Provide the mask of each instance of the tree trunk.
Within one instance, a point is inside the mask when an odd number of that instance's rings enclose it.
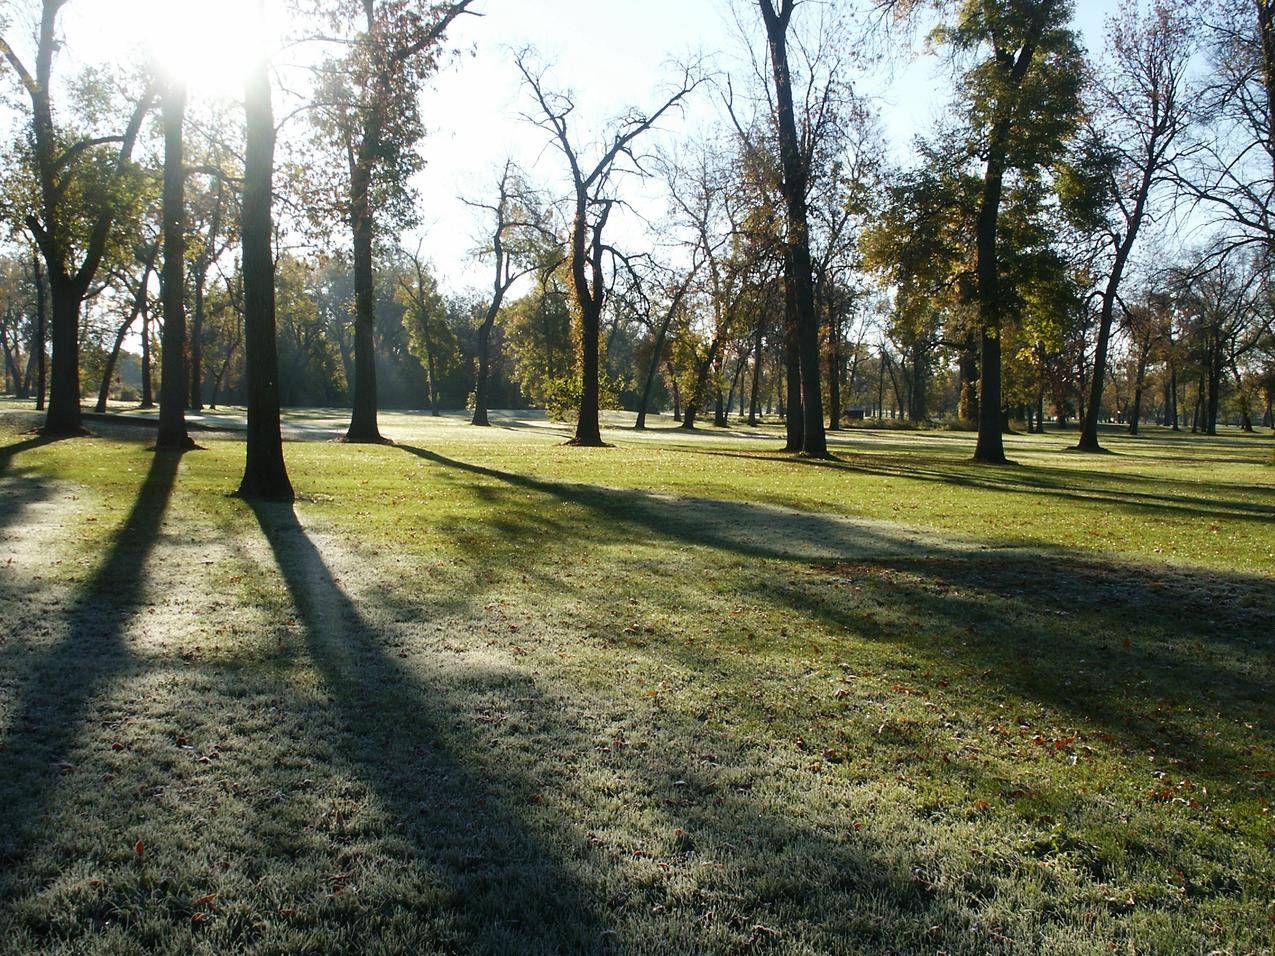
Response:
[[[247,397],[247,448],[245,470],[238,492],[241,497],[291,501],[294,497],[283,455],[280,419],[275,303],[272,212],[275,133],[268,62],[264,58],[255,65],[245,84],[245,154],[241,229]],[[264,20],[264,0],[259,0],[259,17]]]
[[[759,396],[763,366],[763,345],[765,322],[759,317],[754,343],[753,356],[753,372],[750,392],[747,424],[750,428],[758,426]]]
[[[689,285],[689,281],[679,289],[663,318],[652,347],[652,352],[644,384],[640,405],[634,427],[638,430],[645,429],[647,415],[655,381],[668,330],[686,289]]]
[[[681,428],[689,430],[694,429],[696,418],[704,400],[709,376],[717,357],[717,352],[720,346],[720,340],[715,338],[711,343],[707,354],[696,371],[693,391],[687,397]]]
[[[1219,409],[1222,373],[1220,366],[1215,357],[1208,371],[1206,421],[1206,434],[1216,436]]]
[[[129,330],[143,309],[150,276],[154,261],[154,247],[148,255],[129,316],[119,329],[108,357],[95,409],[98,414],[105,413],[119,353]]]
[[[975,336],[972,332],[968,337],[958,356],[959,391],[958,418],[962,423],[976,423],[979,417],[979,407],[977,385],[979,376],[978,367],[978,344]]]
[[[840,423],[842,407],[840,370],[841,366],[840,344],[841,332],[841,323],[835,308],[830,302],[828,312],[828,335],[829,339],[828,360],[829,403],[828,414],[828,429],[834,431],[841,429]]]
[[[1,332],[0,337],[0,344],[2,344],[4,355],[4,384],[6,388],[11,384],[15,398],[20,398],[19,392],[19,375],[16,361],[9,343],[7,332]]]
[[[432,342],[426,345],[428,379],[427,386],[432,417],[439,417],[438,393],[436,381],[436,362]]]
[[[79,319],[82,295],[71,280],[59,277],[50,279],[50,297],[52,301],[51,340],[53,356],[49,385],[48,408],[43,433],[50,436],[80,435],[85,433],[82,424],[80,402],[79,350]]]
[[[1097,452],[1102,450],[1098,438],[1098,424],[1105,382],[1106,361],[1110,338],[1115,300],[1114,284],[1120,280],[1114,271],[1102,300],[1099,322],[1099,328],[1087,408],[1081,423],[1081,432],[1077,448],[1084,451]]]
[[[802,153],[796,125],[792,86],[787,51],[787,30],[795,3],[785,0],[777,14],[770,0],[759,0],[768,37],[772,72],[775,85],[779,150],[783,175],[781,184],[786,213],[786,248],[785,261],[788,295],[792,302],[795,328],[793,337],[800,378],[800,408],[795,407],[790,396],[788,412],[789,420],[801,417],[800,453],[808,457],[828,458],[820,380],[819,322],[814,303],[812,265],[810,250],[807,199],[809,172]],[[790,445],[793,434],[790,427]]]
[[[140,407],[144,409],[150,409],[154,407],[151,349],[151,329],[149,300],[144,300],[142,311],[142,337],[141,376],[141,396]]]
[[[162,199],[164,260],[163,265],[163,298],[164,326],[162,342],[162,374],[159,424],[156,449],[183,450],[194,446],[188,434],[184,415],[188,394],[188,381],[186,372],[185,285],[186,222],[184,192],[185,179],[183,129],[187,93],[182,85],[171,79],[166,83],[162,96],[161,112],[165,142]]]
[[[231,344],[214,380],[210,396],[209,408],[216,410],[223,380],[239,344],[240,343],[236,342]]]
[[[675,373],[670,363],[666,363],[666,370],[670,380],[673,403],[673,417],[675,421],[680,423],[682,417],[682,413],[679,387]]]
[[[202,344],[205,308],[205,290],[206,274],[201,266],[194,277],[192,324],[190,338],[190,352],[189,375],[190,390],[188,406],[191,411],[197,413],[203,410]]]
[[[471,424],[478,426],[489,426],[488,407],[488,388],[490,345],[490,336],[500,301],[496,301],[489,309],[478,331],[478,363],[475,387],[475,406]]]
[[[785,452],[801,452],[804,442],[804,418],[802,403],[801,365],[799,355],[798,334],[794,315],[795,306],[786,292],[789,303],[785,332],[784,354],[785,368],[785,390],[783,414],[785,418],[786,434]]]
[[[599,352],[601,315],[591,307],[582,317],[582,349],[581,364],[582,382],[579,411],[576,430],[572,444],[585,447],[600,447],[604,445],[600,432],[600,361]]]
[[[375,296],[373,250],[373,226],[370,202],[370,158],[360,157],[353,166],[351,180],[351,212],[355,310],[354,321],[354,375],[351,422],[344,440],[350,443],[383,443],[384,439],[379,432],[375,348]]]
[[[1176,370],[1176,363],[1170,360],[1169,365],[1170,376],[1169,383],[1169,400],[1171,419],[1171,425],[1172,431],[1177,432],[1180,430],[1179,426],[1178,403],[1178,388]]]
[[[978,432],[974,461],[995,465],[1007,463],[1002,440],[1001,399],[1001,314],[998,250],[998,222],[1005,162],[1003,140],[1008,138],[1007,121],[1002,136],[994,136],[986,169],[981,204],[976,229],[978,297],[978,311],[980,322],[980,360]]]
[[[1241,421],[1240,426],[1242,431],[1249,433],[1254,432],[1251,408],[1251,404],[1248,393],[1245,391],[1242,377],[1237,364],[1232,362],[1231,368],[1237,391],[1237,397]]]
[[[744,367],[748,357],[746,352],[737,362],[736,369],[732,377],[730,387],[726,397],[722,419],[722,427],[726,427],[729,423],[729,417],[731,409],[737,390],[740,395],[740,414],[743,415],[743,398],[742,391],[739,387]]]
[[[36,411],[45,411],[47,384],[47,357],[46,353],[48,332],[48,287],[39,254],[33,253],[33,261],[36,287],[37,309],[37,323],[36,346],[37,372]]]

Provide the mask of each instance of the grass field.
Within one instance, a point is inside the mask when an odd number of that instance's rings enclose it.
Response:
[[[1068,453],[1076,433],[1010,437],[1011,468],[969,465],[969,434],[853,431],[836,439],[836,463],[802,463],[778,454],[773,430],[609,431],[610,450],[570,449],[546,422],[505,420],[490,430],[403,413],[383,417],[394,447],[351,447],[319,440],[341,432],[339,412],[291,415],[287,454],[299,502],[251,507],[233,497],[244,449],[233,433],[201,433],[203,449],[180,456],[147,451],[148,429],[95,424],[99,437],[48,443],[21,433],[36,421],[7,404],[0,422],[0,952],[1271,953],[1275,932],[1275,478],[1268,435],[1105,437],[1114,455]]]

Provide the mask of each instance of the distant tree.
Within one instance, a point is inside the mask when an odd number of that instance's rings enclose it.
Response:
[[[417,249],[414,254],[402,249],[401,254],[406,268],[397,275],[399,294],[405,308],[404,320],[408,330],[410,347],[426,370],[428,402],[433,416],[439,416],[439,398],[440,382],[455,352],[455,341],[445,321],[445,304],[438,290],[437,283]]]
[[[558,383],[564,378],[574,380],[576,346],[573,340],[573,320],[572,305],[574,301],[568,267],[565,262],[555,272],[538,274],[533,290],[507,306],[504,322],[506,350],[513,362],[514,375],[523,393],[538,405],[547,407],[551,393],[556,392]]]
[[[492,261],[494,272],[491,295],[483,308],[477,339],[477,358],[472,425],[488,426],[491,333],[507,293],[520,280],[536,270],[553,271],[562,260],[558,239],[551,229],[548,215],[511,160],[505,163],[498,182],[494,201],[489,203],[464,199],[466,204],[490,215],[490,237],[479,255]]]
[[[159,251],[159,243],[143,240],[137,248],[134,265],[141,269],[137,276],[130,276],[128,267],[121,267],[116,270],[115,278],[128,300],[127,310],[116,333],[112,346],[107,355],[95,410],[98,414],[106,412],[111,389],[114,382],[118,359],[128,334],[147,305],[149,283]]]
[[[678,106],[702,81],[689,69],[684,71],[676,90],[651,112],[631,111],[615,122],[604,138],[601,155],[593,162],[584,159],[568,125],[576,104],[570,95],[548,90],[543,72],[535,71],[526,52],[515,60],[539,112],[533,122],[550,133],[566,161],[571,184],[572,220],[568,261],[579,333],[579,401],[576,433],[570,444],[588,447],[604,447],[600,432],[600,335],[603,312],[607,302],[607,260],[617,258],[618,252],[605,241],[606,226],[618,202],[616,177],[624,160],[634,172],[642,169],[633,152],[636,141],[651,130],[668,112]]]
[[[648,308],[644,311],[650,323],[651,339],[635,423],[635,430],[645,430],[647,417],[661,363],[665,360],[666,344],[675,319],[683,310],[686,297],[703,263],[692,254],[691,262],[680,270],[653,265],[645,284],[656,289],[654,301],[648,295]]]
[[[720,366],[721,353],[735,328],[745,318],[743,306],[755,266],[744,241],[742,229],[744,191],[739,184],[739,156],[709,141],[695,146],[683,161],[669,165],[669,191],[674,209],[674,222],[686,233],[692,261],[700,263],[697,281],[683,301],[691,319],[683,333],[683,350],[693,372],[686,382],[681,428],[693,429],[706,398],[711,373]]]
[[[192,131],[198,134],[192,143],[188,140],[188,184],[187,207],[191,218],[190,241],[190,346],[189,351],[190,409],[198,413],[203,407],[207,377],[204,362],[209,285],[215,266],[228,249],[237,242],[236,186],[240,185],[241,165],[237,144],[242,133],[230,117],[217,108],[207,108],[194,118]]]
[[[1196,262],[1181,270],[1177,282],[1187,348],[1193,355],[1200,374],[1200,415],[1196,415],[1199,431],[1216,436],[1228,372],[1233,376],[1242,424],[1246,418],[1251,431],[1251,407],[1240,366],[1252,355],[1258,355],[1275,328],[1275,320],[1266,286],[1267,267],[1261,254],[1237,255],[1216,259],[1217,249],[1205,251],[1204,261],[1215,260],[1208,269]]]

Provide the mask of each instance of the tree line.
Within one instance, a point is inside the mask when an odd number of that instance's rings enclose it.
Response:
[[[1098,451],[1101,420],[1215,432],[1220,424],[1274,425],[1275,345],[1270,275],[1275,177],[1275,28],[1268,0],[1126,0],[1108,16],[1100,49],[1085,50],[1067,0],[877,0],[860,4],[735,0],[738,65],[726,70],[703,58],[670,70],[665,91],[599,125],[584,124],[569,85],[531,48],[510,54],[527,121],[544,139],[543,169],[525,170],[509,159],[463,198],[482,230],[475,254],[489,278],[476,292],[445,291],[407,234],[420,223],[424,90],[441,69],[461,69],[448,38],[461,18],[501,15],[470,0],[305,0],[288,8],[307,83],[291,81],[298,66],[262,49],[238,104],[192,98],[178,75],[124,58],[109,71],[80,69],[62,55],[65,0],[10,0],[0,17],[17,136],[4,155],[1,197],[10,237],[0,263],[0,325],[6,389],[44,409],[46,434],[80,434],[83,402],[159,404],[159,446],[187,448],[186,413],[225,403],[248,406],[247,494],[290,496],[279,437],[282,405],[348,405],[350,442],[380,442],[379,407],[470,408],[474,425],[487,425],[491,407],[542,407],[574,424],[573,444],[602,445],[601,410],[627,407],[643,429],[652,413],[671,411],[682,428],[782,419],[789,452],[827,457],[827,432],[868,420],[971,428],[978,462],[1004,463],[1004,432],[1076,424],[1080,449]],[[867,78],[920,37],[942,57],[948,107],[903,160],[889,154]],[[657,215],[634,216],[636,186],[663,197]],[[263,1],[245,34],[263,34]]]

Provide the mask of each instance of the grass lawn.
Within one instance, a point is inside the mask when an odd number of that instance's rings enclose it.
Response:
[[[341,432],[340,412],[290,415],[288,459],[299,502],[251,507],[233,497],[244,450],[234,433],[201,433],[205,449],[180,456],[147,451],[148,429],[97,424],[98,438],[46,443],[21,433],[36,420],[7,403],[0,426],[0,952],[989,953],[1271,953],[1275,931],[1275,475],[1270,435],[1106,437],[1113,455],[1067,453],[1076,433],[1009,438],[1010,469],[969,465],[972,435],[852,431],[835,441],[836,463],[801,463],[775,453],[775,430],[610,430],[611,450],[569,449],[545,422],[507,420],[485,431],[448,416],[384,415],[394,447],[352,447],[316,440]]]

